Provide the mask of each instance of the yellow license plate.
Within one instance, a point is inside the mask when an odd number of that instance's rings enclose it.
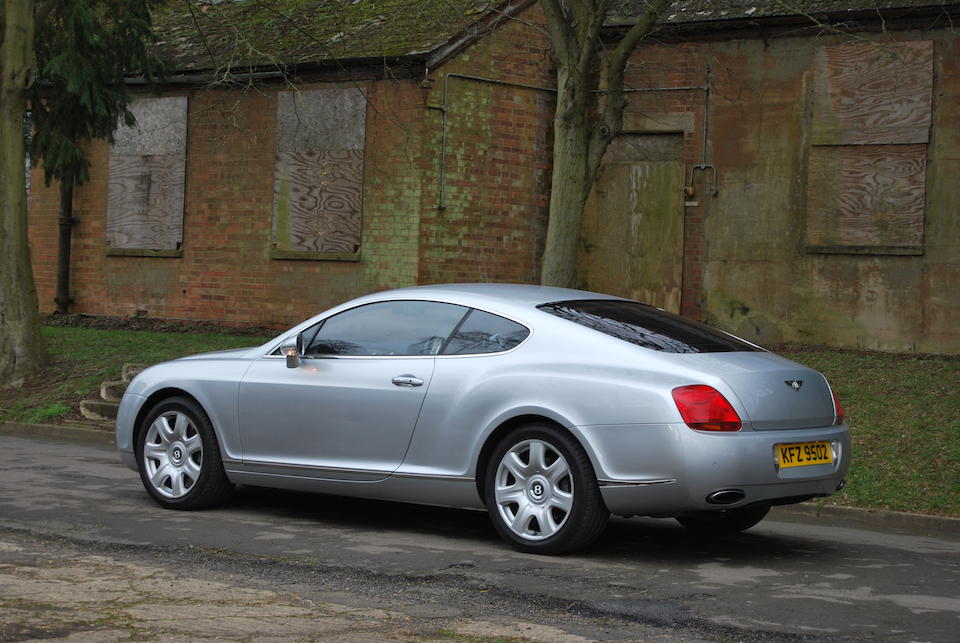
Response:
[[[828,464],[834,462],[830,442],[812,442],[776,445],[777,460],[781,468],[813,465],[820,464]]]

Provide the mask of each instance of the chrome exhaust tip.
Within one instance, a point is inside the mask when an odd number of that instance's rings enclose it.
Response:
[[[845,488],[846,484],[846,483],[845,479],[843,479],[838,482],[836,487],[836,491],[839,491]]]
[[[723,505],[732,504],[740,501],[745,498],[745,492],[738,489],[726,489],[722,490],[718,490],[713,492],[706,497],[706,502],[712,504]]]

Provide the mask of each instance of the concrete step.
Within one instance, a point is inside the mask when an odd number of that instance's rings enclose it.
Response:
[[[122,367],[121,379],[125,382],[130,382],[134,377],[147,368],[150,364],[136,363],[125,363]]]
[[[101,383],[100,394],[101,398],[105,401],[116,402],[120,401],[124,393],[130,382],[121,380],[119,381],[106,381]]]
[[[119,403],[105,400],[84,400],[80,402],[80,411],[83,416],[88,419],[100,422],[107,422],[116,420]]]

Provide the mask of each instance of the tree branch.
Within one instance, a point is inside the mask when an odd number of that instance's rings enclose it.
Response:
[[[595,0],[590,7],[576,3],[580,10],[578,18],[585,22],[585,26],[578,31],[579,45],[579,64],[578,75],[584,80],[589,77],[595,62],[600,31],[606,18],[610,0]]]
[[[572,67],[575,63],[576,42],[573,30],[566,18],[560,4],[560,0],[542,0],[541,5],[554,48],[554,54],[560,64]]]
[[[623,95],[625,68],[629,57],[638,44],[653,28],[659,21],[662,14],[670,4],[672,0],[652,0],[648,5],[646,13],[633,25],[614,50],[608,62],[606,75],[607,83],[607,98],[600,124],[591,134],[587,160],[590,176],[594,178],[599,168],[600,162],[608,144],[622,129],[625,101]]]
[[[616,84],[622,90],[625,66],[630,55],[642,38],[646,36],[659,21],[661,15],[671,3],[671,0],[653,0],[648,5],[646,13],[633,25],[614,50],[609,61],[607,72],[608,88],[612,89]]]

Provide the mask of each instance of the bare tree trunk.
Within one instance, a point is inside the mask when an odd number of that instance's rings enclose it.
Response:
[[[581,81],[575,82],[563,68],[558,70],[558,101],[557,114],[554,120],[554,140],[552,181],[549,207],[550,211],[541,274],[541,285],[565,287],[576,287],[577,260],[582,214],[600,166],[600,161],[614,133],[604,122],[591,123],[584,108],[576,106],[577,101],[585,101],[577,93],[590,91]],[[562,105],[575,107],[561,110]]]
[[[41,354],[37,301],[27,235],[27,201],[25,185],[25,158],[23,126],[25,104],[24,93],[30,82],[33,64],[34,4],[31,0],[2,0],[4,4],[4,27],[0,49],[0,386],[17,384],[38,367]]]
[[[554,137],[552,183],[549,206],[550,217],[548,223],[541,273],[541,284],[550,286],[573,287],[576,281],[576,260],[580,235],[582,213],[591,187],[592,180],[587,163],[587,152],[590,136],[589,123],[578,113],[567,115],[558,115],[554,122]]]
[[[576,0],[570,3],[559,0],[541,0],[553,47],[553,56],[557,66],[557,103],[554,124],[553,170],[548,225],[541,272],[541,284],[573,288],[576,284],[578,247],[582,214],[607,147],[613,138],[622,131],[624,106],[624,75],[627,59],[640,41],[656,25],[671,0],[648,0],[645,12],[627,32],[600,65],[605,68],[605,99],[599,100],[599,88],[596,82],[601,30],[611,0]]]

